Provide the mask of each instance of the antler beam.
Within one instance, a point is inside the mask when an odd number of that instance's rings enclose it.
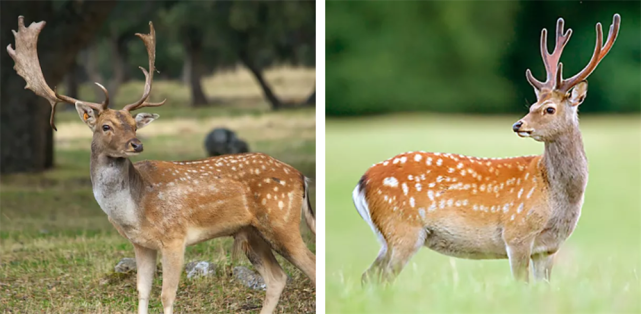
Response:
[[[155,49],[156,43],[155,30],[152,22],[149,22],[150,30],[150,34],[144,34],[136,33],[137,37],[141,38],[146,47],[149,60],[149,72],[142,67],[139,67],[142,71],[146,78],[144,90],[142,97],[136,102],[129,104],[124,107],[124,110],[131,111],[146,107],[157,107],[163,105],[166,101],[166,99],[158,103],[151,103],[147,101],[151,92],[153,77],[155,70]]]

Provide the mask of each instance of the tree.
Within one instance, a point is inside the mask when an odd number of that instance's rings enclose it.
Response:
[[[275,94],[263,75],[265,68],[283,62],[307,65],[314,65],[315,21],[315,3],[309,1],[293,2],[289,1],[275,2],[217,1],[215,2],[181,2],[162,13],[160,19],[173,40],[183,43],[185,65],[183,72],[191,87],[193,105],[205,104],[206,100],[200,82],[205,70],[211,70],[241,63],[254,75],[271,107],[277,109],[282,107],[282,102]]]
[[[284,2],[216,2],[216,20],[219,32],[229,48],[243,65],[249,69],[260,85],[264,95],[274,110],[280,109],[283,105],[281,101],[275,94],[265,79],[263,73],[264,69],[279,62],[289,61],[295,64],[302,64],[309,65],[314,63],[315,23],[315,3],[310,1],[295,2],[291,1]]]
[[[45,1],[32,2],[4,1],[1,5],[1,24],[0,42],[5,43],[14,43],[11,30],[17,28],[17,17],[21,14],[25,16],[26,22],[46,20],[48,24],[41,33],[38,50],[44,76],[51,87],[59,84],[74,61],[77,53],[90,41],[115,4],[115,1],[70,1],[62,2]],[[13,61],[6,51],[2,51],[0,59],[3,66],[1,70],[0,119],[0,173],[41,171],[53,166],[53,132],[48,122],[51,108],[48,103],[29,90],[24,90],[25,82],[13,69]]]

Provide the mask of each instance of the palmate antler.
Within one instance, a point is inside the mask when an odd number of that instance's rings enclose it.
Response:
[[[613,15],[613,22],[610,27],[608,37],[604,46],[602,36],[603,36],[601,23],[596,23],[596,43],[593,55],[587,66],[577,74],[566,80],[562,79],[562,63],[559,62],[562,52],[572,33],[572,29],[568,29],[565,33],[563,32],[564,20],[560,17],[557,22],[556,33],[556,41],[555,48],[552,54],[549,54],[547,47],[547,29],[543,29],[541,35],[540,49],[546,71],[547,77],[546,81],[542,82],[535,79],[529,69],[526,70],[526,77],[528,81],[535,89],[540,90],[544,89],[551,90],[555,90],[564,93],[568,91],[577,84],[587,78],[595,69],[599,63],[608,53],[616,39],[620,26],[621,19],[619,14]]]
[[[31,90],[36,94],[44,98],[51,104],[52,108],[50,119],[50,124],[53,129],[57,130],[54,123],[55,109],[58,102],[63,102],[71,104],[81,103],[88,106],[100,113],[108,109],[109,101],[109,95],[105,87],[98,83],[94,83],[105,93],[105,100],[101,104],[83,101],[67,96],[59,94],[50,88],[43,76],[37,53],[37,45],[38,37],[46,22],[31,23],[28,28],[24,26],[24,16],[18,16],[18,22],[19,26],[17,32],[13,31],[15,39],[15,51],[9,43],[7,50],[15,63],[14,69],[27,83],[25,88]],[[154,69],[155,55],[155,31],[150,21],[150,34],[135,34],[142,39],[147,49],[149,57],[149,72],[140,66],[146,78],[145,86],[142,98],[136,102],[125,106],[124,110],[131,111],[145,107],[155,107],[163,105],[166,100],[158,103],[147,103],[151,90]]]
[[[89,102],[81,101],[68,96],[58,94],[51,89],[46,82],[42,73],[37,53],[37,43],[38,37],[46,22],[31,23],[28,28],[24,26],[24,16],[18,16],[18,22],[19,26],[17,32],[12,29],[15,39],[15,51],[9,43],[7,50],[9,54],[15,62],[14,68],[19,75],[25,79],[26,83],[25,89],[30,89],[36,94],[44,98],[51,104],[52,108],[50,119],[50,124],[53,129],[57,130],[54,124],[55,109],[58,102],[64,102],[72,104],[79,103],[87,105],[100,112],[105,110],[108,106],[109,100],[109,96],[107,91],[100,83],[95,83],[98,87],[102,89],[106,96],[105,101],[101,104]]]

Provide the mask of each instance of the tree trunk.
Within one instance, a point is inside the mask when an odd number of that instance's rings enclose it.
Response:
[[[265,80],[261,70],[258,66],[255,65],[245,53],[240,53],[239,58],[243,64],[247,67],[254,76],[258,82],[262,90],[264,95],[267,99],[271,106],[272,110],[278,110],[282,108],[282,103],[273,92],[271,88]]]
[[[187,72],[191,93],[191,105],[194,107],[200,107],[207,104],[208,102],[207,98],[203,91],[201,82],[203,74],[204,65],[202,63],[202,39],[198,32],[189,32],[190,34],[185,37],[184,44],[187,57],[185,60],[186,66],[189,68],[183,72]]]
[[[191,59],[189,55],[190,54],[186,54],[182,69],[181,76],[180,81],[181,79],[182,84],[186,85],[190,85],[191,73]]]
[[[15,41],[10,30],[17,29],[17,16],[24,14],[27,26],[33,21],[47,20],[47,25],[41,33],[38,47],[41,65],[44,65],[43,74],[50,86],[54,86],[61,82],[66,72],[74,61],[79,50],[92,38],[115,4],[115,1],[97,1],[69,2],[55,12],[51,2],[37,1],[3,1],[0,10],[1,14],[0,42],[15,45]],[[53,132],[49,125],[49,115],[51,108],[45,100],[35,95],[32,91],[24,89],[25,81],[13,70],[13,61],[6,52],[1,54],[0,59],[2,66],[0,73],[1,92],[0,97],[0,173],[35,172],[53,167]]]

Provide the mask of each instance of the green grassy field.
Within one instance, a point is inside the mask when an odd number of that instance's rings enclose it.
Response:
[[[56,169],[38,174],[3,175],[0,182],[0,313],[135,313],[137,303],[135,273],[114,274],[114,266],[122,257],[134,257],[132,245],[117,233],[93,198],[89,174],[89,161],[91,133],[74,111],[59,112],[57,118],[59,131],[55,134],[55,149]],[[251,106],[250,101],[239,108],[232,103],[228,106],[191,109],[180,103],[180,98],[168,99],[167,108],[150,108],[145,112],[160,112],[161,118],[137,133],[145,146],[145,152],[134,159],[186,160],[206,157],[203,144],[206,133],[218,125],[230,127],[249,143],[251,150],[264,152],[292,165],[309,177],[315,178],[315,113],[313,108],[272,113],[260,98]],[[216,263],[218,267],[216,277],[190,280],[183,274],[178,291],[175,313],[231,313],[259,311],[265,292],[249,290],[232,278],[232,268],[239,264],[252,268],[246,257],[237,262],[230,259],[232,238],[221,238],[188,247],[185,261],[204,260]],[[277,257],[292,280],[285,288],[277,309],[278,313],[309,313],[315,310],[315,287],[305,275],[284,259]],[[151,313],[163,312],[160,300],[161,275],[156,273],[149,307]],[[301,232],[311,250],[315,251],[314,235],[302,223]],[[138,98],[141,88],[123,97],[119,104]],[[162,81],[157,88],[174,83]],[[313,85],[313,70],[307,73]],[[204,84],[210,90],[217,90],[215,86]],[[259,93],[246,93],[253,97],[260,97]],[[315,190],[312,185],[312,205]],[[301,91],[301,97],[309,91]]]
[[[419,150],[456,153],[486,157],[503,157],[543,153],[543,144],[514,135],[510,127],[519,117],[477,117],[417,114],[353,119],[328,119],[326,127],[326,236],[326,313],[637,313],[641,312],[641,155],[641,120],[639,116],[617,117],[582,117],[581,124],[589,164],[590,176],[581,218],[574,233],[561,249],[549,285],[542,283],[526,285],[512,281],[508,260],[474,261],[447,257],[424,248],[411,260],[392,286],[360,286],[361,273],[374,261],[380,247],[369,226],[361,219],[352,203],[351,192],[365,170],[373,164],[402,152]]]

